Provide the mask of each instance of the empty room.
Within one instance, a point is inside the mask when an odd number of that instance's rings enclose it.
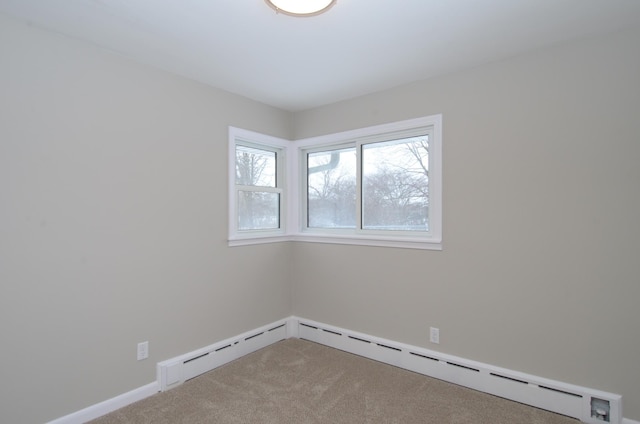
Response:
[[[478,407],[476,417],[462,394],[505,402],[532,412],[512,413],[510,422],[542,424],[558,417],[569,422],[640,424],[640,0],[408,0],[396,3],[379,0],[180,0],[0,0],[0,354],[4,384],[0,391],[0,422],[10,424],[72,424],[104,419],[143,402],[174,397],[184,389],[205,398],[213,419],[174,422],[270,422],[257,412],[230,412],[228,419],[215,415],[229,406],[220,402],[235,390],[195,391],[196,384],[245,378],[240,366],[257,367],[264,361],[311,361],[313,352],[345,371],[333,380],[311,370],[293,386],[328,401],[311,406],[260,392],[253,403],[278,401],[279,422],[449,422],[458,424],[492,422],[491,414],[506,414],[501,407]],[[373,382],[388,381],[387,397],[407,393],[405,400],[373,401],[373,385],[347,380],[364,363]],[[351,386],[351,404],[337,399],[338,389]],[[391,374],[415,388],[395,391]],[[448,398],[445,419],[429,415]],[[440,393],[425,388],[437,383],[446,388]]]

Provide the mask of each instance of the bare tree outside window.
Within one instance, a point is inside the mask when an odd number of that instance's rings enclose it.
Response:
[[[427,135],[386,142],[364,144],[362,150],[362,229],[380,230],[429,231],[429,152]]]
[[[355,228],[356,224],[356,148],[343,149],[311,153],[307,155],[308,170],[307,175],[307,210],[308,228]]]
[[[276,187],[276,154],[275,152],[239,145],[236,148],[236,185],[270,187]]]
[[[390,141],[362,144],[362,166],[362,228],[370,230],[429,231],[429,162],[428,135]],[[357,228],[357,183],[356,172],[357,156],[356,147],[307,153],[307,224],[309,228]]]
[[[276,152],[240,145],[236,145],[236,187],[242,187],[238,192],[238,230],[278,229],[280,225],[279,219],[280,199],[280,194],[268,188],[277,188],[277,156]]]

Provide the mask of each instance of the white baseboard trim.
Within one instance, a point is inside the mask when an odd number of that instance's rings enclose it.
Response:
[[[222,341],[206,347],[157,364],[157,381],[118,396],[49,422],[46,424],[81,424],[97,418],[157,393],[177,386],[187,380],[247,354],[281,340],[292,337],[297,337],[297,323],[289,319],[283,319],[276,322]]]
[[[284,319],[273,323],[188,353],[162,362],[157,364],[157,379],[160,390],[164,391],[178,386],[188,380],[276,342],[292,336],[289,323],[291,319]]]
[[[158,393],[159,389],[157,382],[154,382],[107,400],[73,413],[49,422],[48,424],[81,424],[100,417],[128,405]]]
[[[589,424],[597,424],[608,422],[615,424],[640,424],[640,422],[622,417],[622,397],[619,395],[543,378],[497,367],[345,329],[292,316],[157,364],[157,381],[53,421],[46,424],[80,424],[96,418],[162,391],[178,386],[191,378],[286,338],[301,338],[402,368],[515,401],[573,417]],[[591,416],[591,405],[592,397],[609,402],[610,408],[609,421],[604,421]]]
[[[298,325],[298,337],[432,377],[522,403],[575,418],[589,424],[599,424],[607,422],[615,424],[636,424],[622,418],[622,397],[619,395],[539,377],[417,347],[297,317],[290,317],[290,326]],[[592,410],[599,408],[604,402],[607,412],[606,420],[592,416]]]

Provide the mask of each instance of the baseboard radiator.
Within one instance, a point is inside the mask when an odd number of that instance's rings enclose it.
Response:
[[[287,327],[290,320],[283,320],[269,325],[220,342],[192,352],[161,362],[157,363],[157,376],[160,391],[164,391],[178,386],[184,382],[236,359],[288,337]]]
[[[600,391],[542,378],[428,350],[383,339],[304,319],[294,318],[298,325],[297,337],[325,345],[435,378],[522,403],[575,418],[589,424],[613,423],[618,424],[622,423],[622,403],[620,395]]]
[[[296,317],[291,317],[157,364],[157,375],[159,389],[163,391],[176,387],[192,378],[281,340],[292,337],[301,338],[452,383],[578,419],[587,424],[615,423],[620,424],[628,422],[622,418],[622,399],[619,395],[564,383],[493,366],[340,328],[317,322]]]

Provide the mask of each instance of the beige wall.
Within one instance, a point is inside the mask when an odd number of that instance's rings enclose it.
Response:
[[[154,381],[155,363],[295,313],[300,316],[521,371],[623,394],[626,417],[640,421],[640,314],[637,307],[640,291],[639,165],[640,30],[578,43],[294,115],[136,64],[83,43],[28,27],[0,16],[0,328],[4,384],[0,390],[0,422],[43,423]],[[226,248],[227,125],[232,125],[285,138],[312,136],[436,113],[444,113],[444,248],[443,252],[296,243]],[[148,361],[135,361],[135,343],[149,339],[151,355]],[[441,328],[441,345],[427,343],[429,325]]]
[[[285,263],[290,254],[289,244],[236,248],[227,248],[227,126],[231,125],[289,138],[291,126],[289,113],[139,65],[89,45],[29,27],[0,16],[0,353],[3,383],[0,387],[0,423],[40,423],[57,418],[155,381],[155,363],[288,316],[291,312],[290,279]],[[136,343],[150,341],[150,359],[136,362]]]
[[[640,55],[638,30],[541,51],[441,78],[420,82],[295,115],[295,137],[301,138],[443,112],[444,156],[444,250],[440,252],[298,243],[293,250],[294,314],[307,318],[528,373],[624,395],[624,417],[640,420],[640,279]],[[441,345],[428,344],[428,326],[440,327]]]

